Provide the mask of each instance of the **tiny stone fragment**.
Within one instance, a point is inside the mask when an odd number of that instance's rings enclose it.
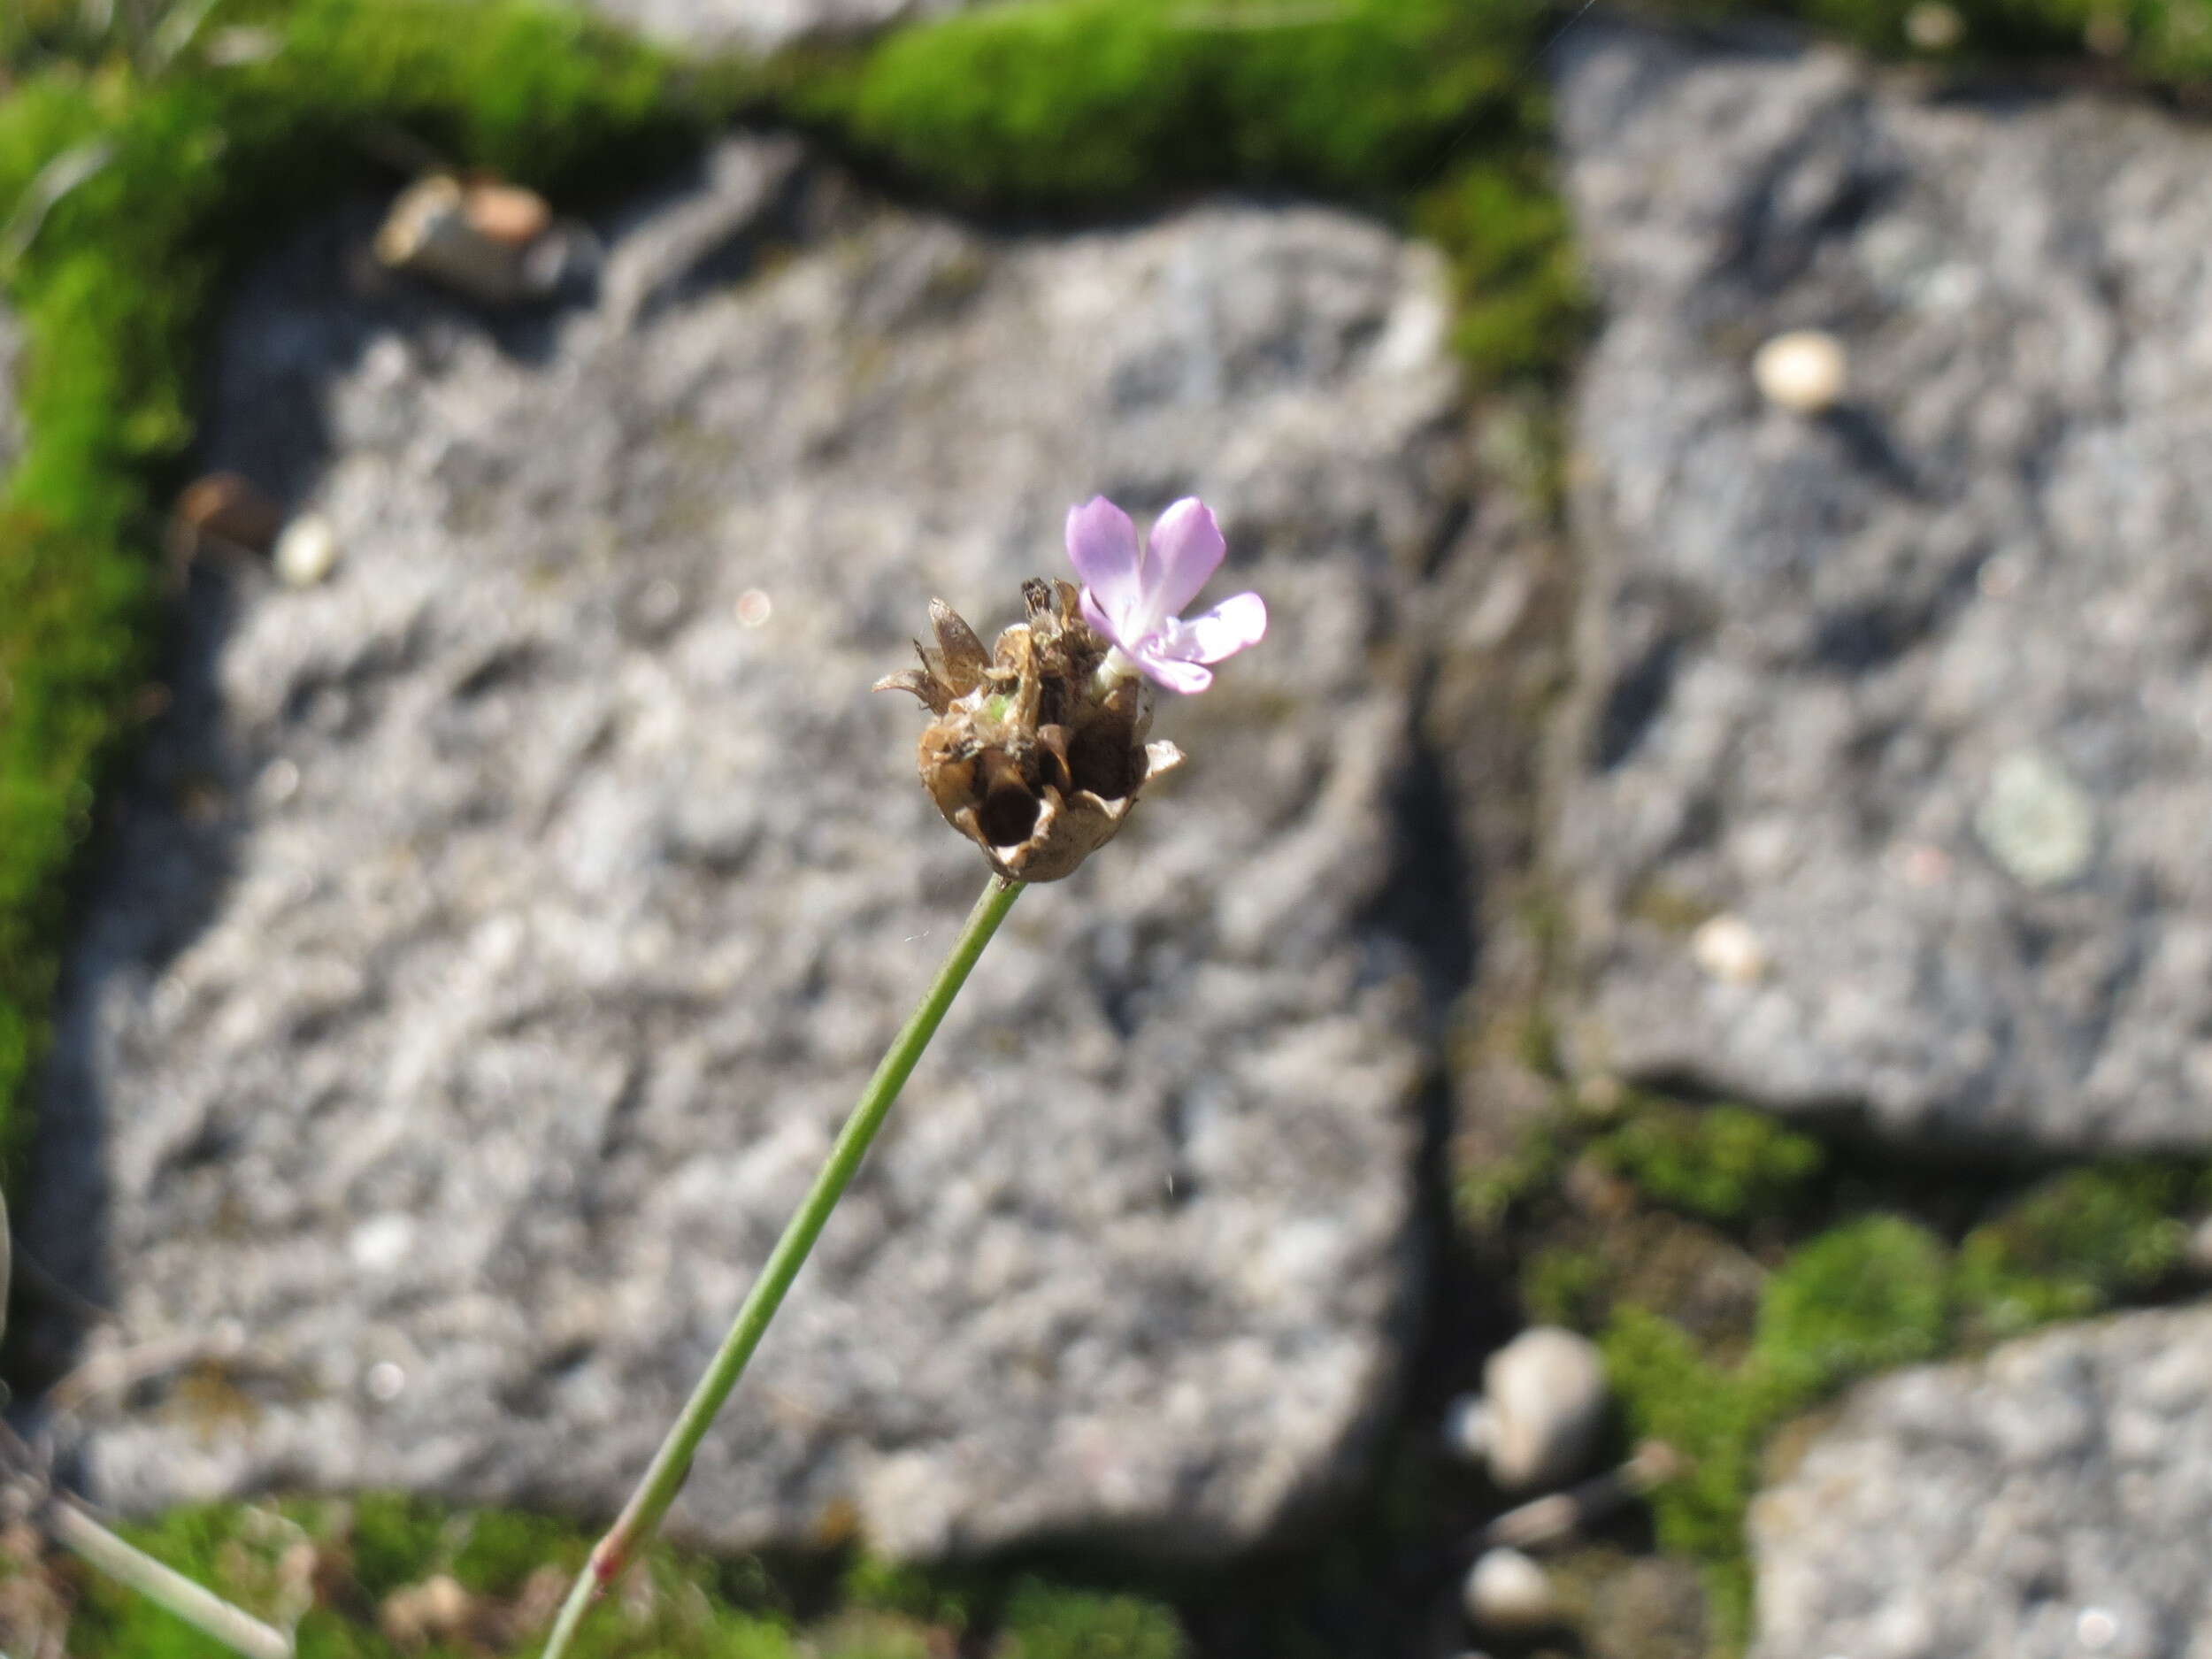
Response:
[[[1752,372],[1758,390],[1770,403],[1800,415],[1817,415],[1833,407],[1843,396],[1848,378],[1845,348],[1833,335],[1819,331],[1793,331],[1770,339],[1755,355]]]
[[[1462,1595],[1469,1619],[1479,1629],[1499,1636],[1525,1635],[1554,1624],[1558,1615],[1557,1598],[1548,1575],[1538,1563],[1519,1550],[1502,1547],[1484,1551],[1469,1571]]]
[[[268,552],[283,523],[283,509],[242,473],[222,471],[198,479],[180,494],[172,514],[171,538],[177,557],[192,557],[210,544],[223,549],[257,553]]]
[[[555,222],[544,200],[519,187],[480,180],[466,183],[440,173],[418,180],[396,197],[373,242],[375,255],[388,268],[420,276],[480,305],[502,307],[547,296],[558,287],[580,256],[580,238]]]
[[[318,512],[304,513],[288,523],[279,535],[271,557],[279,577],[288,585],[297,588],[316,586],[327,579],[335,567],[341,554],[334,528],[329,519]]]
[[[1484,1394],[1455,1402],[1448,1420],[1447,1439],[1462,1455],[1486,1463],[1495,1483],[1509,1491],[1554,1486],[1578,1473],[1592,1450],[1607,1409],[1608,1393],[1601,1356],[1588,1339],[1561,1327],[1536,1326],[1522,1333],[1491,1356],[1484,1369]]]
[[[1770,965],[1768,955],[1756,933],[1739,916],[1725,914],[1711,918],[1696,928],[1690,940],[1691,951],[1699,966],[1713,979],[1732,985],[1751,985],[1764,977]]]

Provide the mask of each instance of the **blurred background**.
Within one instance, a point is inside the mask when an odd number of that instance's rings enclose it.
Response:
[[[1050,1659],[1455,1655],[1887,1659],[2193,1654],[2212,1618],[2212,6],[2204,0],[0,0],[0,1161],[12,1220],[0,1514],[0,1652],[120,1659],[225,1651],[63,1548],[56,1494],[320,1655],[525,1655],[648,1459],[987,872],[914,780],[915,706],[868,695],[945,598],[989,637],[1064,561],[1064,514],[1102,492],[1145,521],[1189,494],[1217,513],[1230,553],[1206,601],[1260,591],[1270,636],[1156,721],[1192,758],[1076,876],[1028,895],[979,967],[699,1461],[661,1546],[588,1632],[592,1655]]]

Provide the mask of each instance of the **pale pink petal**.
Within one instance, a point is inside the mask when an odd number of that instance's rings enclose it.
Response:
[[[1267,616],[1263,601],[1255,593],[1248,592],[1232,596],[1202,615],[1173,623],[1170,628],[1169,652],[1178,657],[1203,664],[1216,664],[1240,650],[1259,643],[1266,634]]]
[[[1143,587],[1148,615],[1161,620],[1177,614],[1195,597],[1223,561],[1226,546],[1213,513],[1198,498],[1187,497],[1172,503],[1152,526]]]
[[[1148,651],[1136,656],[1134,659],[1146,676],[1164,688],[1190,695],[1203,691],[1210,685],[1213,676],[1210,670],[1196,664],[1165,657]]]
[[[1083,585],[1095,594],[1102,608],[1110,615],[1125,618],[1143,603],[1140,546],[1134,525],[1126,513],[1101,495],[1069,511],[1066,522],[1066,549]]]
[[[1080,589],[1079,608],[1084,618],[1088,625],[1109,640],[1126,649],[1128,642],[1121,639],[1118,625],[1099,603],[1088,586]]]

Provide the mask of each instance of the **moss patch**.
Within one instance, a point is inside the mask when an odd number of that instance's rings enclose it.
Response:
[[[1494,1240],[1501,1266],[1517,1275],[1528,1317],[1584,1330],[1600,1340],[1630,1439],[1662,1439],[1688,1460],[1685,1473],[1654,1494],[1650,1510],[1660,1549],[1701,1564],[1708,1591],[1708,1628],[1718,1652],[1739,1652],[1749,1634],[1752,1584],[1744,1548],[1744,1520],[1778,1432],[1855,1381],[1902,1364],[1969,1353],[2044,1324],[2156,1299],[2177,1285],[2190,1224],[2212,1206],[2212,1167],[2184,1160],[2115,1160],[2046,1174],[1970,1166],[1902,1165],[1866,1148],[1826,1144],[1740,1105],[1700,1105],[1628,1091],[1594,1108],[1567,1101],[1527,1130],[1521,1156],[1462,1185],[1463,1218]]]
[[[1714,1221],[1740,1223],[1781,1214],[1820,1172],[1824,1156],[1817,1141],[1786,1128],[1769,1115],[1726,1103],[1701,1110],[1660,1099],[1645,1099],[1621,1126],[1598,1137],[1592,1152],[1600,1163],[1659,1203]]]
[[[864,58],[815,77],[800,96],[801,106],[933,193],[991,208],[1131,205],[1193,185],[1282,185],[1386,205],[1461,150],[1526,139],[1539,78],[1528,73],[1534,13],[1518,0],[1340,0],[1290,26],[1268,23],[1285,10],[1273,0],[1193,6],[1185,0],[1058,0],[1055,3],[984,9],[896,34]]]
[[[450,1510],[394,1494],[182,1509],[127,1534],[142,1548],[258,1616],[297,1628],[301,1659],[395,1659],[427,1654],[446,1659],[528,1650],[548,1624],[569,1575],[582,1564],[591,1540],[572,1525],[503,1510]],[[1172,1607],[1141,1594],[1027,1574],[978,1571],[931,1574],[856,1556],[836,1562],[725,1562],[660,1546],[624,1581],[610,1607],[588,1625],[579,1652],[615,1659],[936,1659],[957,1652],[995,1659],[1183,1659],[1190,1643]],[[50,1563],[0,1562],[0,1572],[33,1571],[54,1577],[62,1593],[50,1604],[77,1601],[66,1651],[142,1659],[217,1659],[225,1650],[152,1604],[58,1558]]]

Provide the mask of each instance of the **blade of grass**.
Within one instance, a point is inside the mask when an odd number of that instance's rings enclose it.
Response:
[[[51,1537],[98,1570],[170,1611],[191,1625],[250,1659],[294,1659],[295,1647],[290,1637],[239,1609],[204,1587],[144,1554],[109,1530],[68,1498],[56,1495],[47,1506],[46,1523]]]

